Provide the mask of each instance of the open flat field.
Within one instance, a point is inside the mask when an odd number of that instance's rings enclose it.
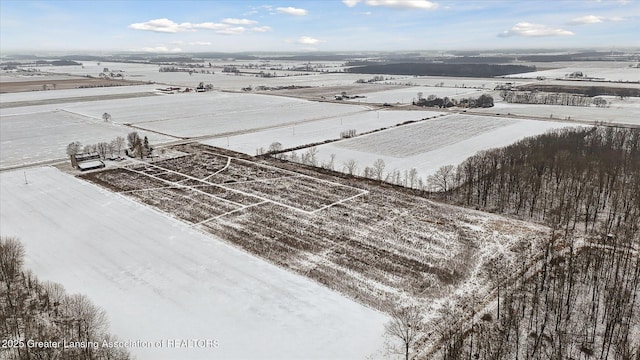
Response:
[[[565,78],[565,75],[577,72],[582,72],[585,76],[593,78],[601,78],[605,81],[618,82],[640,82],[640,69],[629,67],[630,62],[607,62],[605,66],[602,62],[560,62],[558,63],[549,63],[545,65],[548,67],[555,67],[557,68],[526,73],[507,75],[506,78],[535,78],[540,76],[552,79],[561,78]],[[603,83],[595,82],[594,85],[600,85]]]
[[[131,130],[123,126],[111,123],[106,123],[101,119],[93,118],[61,110],[49,111],[0,116],[0,169],[4,168],[31,164],[43,161],[66,158],[66,148],[69,143],[79,141],[84,145],[94,144],[98,142],[109,142],[119,136],[126,138],[127,133]],[[172,138],[148,132],[140,132],[140,136],[148,136],[151,143],[155,144],[169,140]]]
[[[320,103],[290,98],[264,95],[214,92],[194,94],[177,94],[160,97],[153,97],[99,101],[65,106],[68,110],[91,117],[99,117],[105,112],[110,112],[113,121],[122,124],[133,124],[138,128],[150,130],[178,137],[198,137],[220,135],[259,130],[271,127],[325,119],[368,111],[367,107],[342,104]]]
[[[409,121],[416,121],[444,114],[436,111],[400,111],[380,109],[375,111],[361,112],[353,115],[337,116],[333,118],[261,131],[257,131],[246,134],[224,137],[203,141],[202,143],[236,151],[255,156],[257,149],[262,148],[268,150],[270,143],[277,142],[282,144],[283,149],[292,148],[308,144],[318,143],[328,140],[340,139],[343,131],[355,129],[357,133],[361,133],[383,128],[390,127]]]
[[[406,88],[364,93],[365,98],[353,99],[348,101],[356,103],[360,102],[371,103],[377,103],[381,104],[385,103],[394,104],[410,104],[414,101],[418,100],[417,92],[421,92],[425,98],[431,95],[435,95],[439,97],[448,97],[452,98],[465,97],[477,97],[482,94],[480,89],[437,87],[414,86]]]
[[[72,99],[75,101],[81,101],[88,97],[93,98],[104,96],[108,96],[140,93],[155,94],[159,86],[155,85],[132,85],[128,86],[121,86],[101,87],[78,89],[61,89],[42,91],[43,90],[28,92],[19,92],[0,94],[0,99],[2,107],[15,107],[14,103],[21,103],[30,102],[37,103],[48,100],[53,100]]]
[[[335,170],[345,172],[349,171],[345,165],[349,161],[354,159],[357,163],[356,174],[362,174],[365,167],[371,167],[378,158],[385,162],[385,175],[397,169],[402,174],[415,168],[420,179],[432,174],[440,167],[446,165],[456,165],[479,151],[510,144],[522,138],[542,133],[550,129],[572,126],[570,123],[549,122],[482,116],[452,114],[353,138],[317,146],[318,154],[318,163],[325,163],[330,160],[331,154],[335,154]]]
[[[156,341],[163,339],[217,339],[219,348],[130,349],[140,359],[250,359],[261,358],[284,359],[338,359],[389,358],[377,352],[382,346],[386,315],[361,305],[310,280],[263,261],[222,241],[209,232],[205,234],[160,212],[124,196],[107,191],[50,167],[25,170],[29,184],[24,183],[23,171],[0,173],[0,221],[3,235],[18,235],[26,247],[26,265],[42,279],[61,283],[69,292],[87,294],[92,302],[106,310],[111,322],[110,330],[122,340]],[[176,202],[174,208],[185,207],[186,203]]]
[[[622,124],[626,124],[636,126],[640,126],[640,99],[631,97],[621,100],[617,98],[609,96],[601,96],[611,104],[607,108],[572,106],[553,105],[523,104],[509,103],[500,101],[498,95],[493,98],[497,100],[493,108],[479,109],[474,109],[474,111],[483,112],[489,114],[495,113],[548,118],[567,121],[576,120]]]
[[[284,268],[308,277],[362,303],[381,309],[400,303],[412,303],[425,309],[425,320],[436,320],[442,304],[449,302],[462,306],[471,298],[480,299],[489,291],[482,270],[486,262],[500,252],[509,260],[524,249],[535,253],[548,230],[544,227],[511,220],[501,217],[434,203],[423,198],[390,188],[361,181],[348,180],[272,161],[257,161],[237,157],[223,150],[196,144],[175,147],[186,154],[181,157],[152,163],[142,162],[122,168],[95,172],[81,176],[85,179],[160,210],[190,225]]]

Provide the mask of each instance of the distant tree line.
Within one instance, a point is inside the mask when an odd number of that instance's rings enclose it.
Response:
[[[592,104],[598,107],[606,107],[608,104],[605,99],[598,97],[591,97],[583,95],[564,93],[552,93],[532,91],[520,91],[504,90],[499,93],[505,102],[511,103],[532,104],[559,105],[572,106],[583,106],[587,107],[592,105]]]
[[[187,68],[172,66],[163,66],[159,68],[159,72],[182,72],[189,73],[190,75],[194,73],[209,74],[215,74],[215,72],[211,70],[203,69],[195,69],[191,67]]]
[[[402,75],[469,77],[489,77],[537,71],[534,66],[514,65],[478,64],[455,64],[433,63],[397,63],[393,64],[386,64],[358,66],[346,69],[346,72],[364,74],[379,74]]]
[[[468,108],[486,108],[494,106],[494,100],[492,96],[484,93],[477,98],[463,98],[458,100],[447,97],[441,98],[434,95],[430,95],[425,98],[422,97],[422,93],[418,93],[418,100],[413,101],[413,105],[427,107],[447,108],[456,106]]]
[[[42,282],[29,270],[24,268],[25,249],[17,238],[2,236],[0,240],[0,338],[3,342],[0,352],[0,358],[8,360],[37,359],[57,359],[82,360],[86,359],[105,360],[125,360],[131,358],[127,350],[121,347],[103,347],[104,341],[111,342],[118,340],[108,333],[108,323],[106,313],[95,305],[84,295],[68,295],[60,284],[48,282]],[[61,345],[57,348],[34,345],[28,341],[41,342],[55,342]],[[69,344],[89,344],[83,347],[63,347],[62,342]]]
[[[599,96],[617,96],[623,99],[629,97],[640,97],[640,88],[606,86],[571,86],[561,85],[539,84],[534,84],[536,83],[517,87],[517,90],[524,91],[537,91],[559,93],[563,93],[578,94],[592,97]]]

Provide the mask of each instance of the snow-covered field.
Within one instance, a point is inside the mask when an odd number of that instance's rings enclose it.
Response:
[[[11,93],[0,94],[0,102],[5,103],[29,101],[37,101],[53,99],[76,98],[96,96],[142,93],[155,93],[160,86],[156,85],[135,85],[131,86],[121,86],[103,87],[76,89],[69,89],[50,91],[35,91]]]
[[[159,65],[149,64],[102,63],[98,65],[94,62],[84,62],[82,66],[59,66],[40,69],[46,71],[65,74],[98,76],[105,67],[111,70],[120,70],[124,71],[123,75],[125,80],[148,81],[163,84],[170,84],[180,86],[196,87],[201,81],[207,84],[211,84],[217,89],[239,91],[242,87],[253,86],[286,86],[290,85],[309,86],[329,86],[352,85],[356,80],[369,77],[369,75],[357,74],[335,73],[299,72],[295,73],[291,72],[275,71],[279,74],[291,74],[291,76],[268,78],[263,78],[250,74],[235,75],[228,73],[222,73],[220,67],[211,69],[205,68],[201,70],[212,70],[215,74],[203,74],[195,72],[191,75],[185,72],[159,72]],[[216,64],[216,65],[233,64],[231,61]],[[291,66],[300,65],[292,62]]]
[[[0,116],[0,169],[19,165],[28,164],[67,157],[66,152],[67,145],[72,142],[80,141],[82,145],[90,145],[100,142],[109,142],[119,136],[126,138],[127,133],[133,130],[116,124],[106,123],[100,119],[96,119],[60,110],[7,116]],[[170,140],[169,137],[141,131],[140,136],[148,136],[151,144],[156,144]]]
[[[640,98],[627,98],[623,100],[608,96],[603,96],[611,105],[607,108],[599,108],[594,106],[586,107],[574,106],[552,105],[524,104],[508,103],[501,101],[496,101],[493,108],[479,109],[474,109],[474,111],[483,112],[489,114],[497,113],[524,116],[528,116],[543,117],[564,120],[577,120],[605,122],[640,125]],[[495,100],[500,98],[494,95]]]
[[[365,167],[371,167],[377,159],[383,159],[386,165],[385,174],[397,169],[402,173],[416,168],[419,177],[423,178],[434,173],[439,167],[451,164],[455,166],[478,151],[507,145],[525,137],[539,134],[551,129],[573,126],[569,123],[549,122],[466,115],[449,115],[354,138],[317,146],[319,163],[328,162],[335,153],[336,170],[348,172],[344,164],[351,159],[357,161],[357,173],[361,174]]]
[[[131,200],[65,174],[54,168],[47,167],[0,174],[0,222],[3,235],[14,235],[21,238],[26,248],[26,265],[42,279],[61,283],[70,293],[81,292],[107,311],[113,333],[123,340],[155,341],[173,339],[216,339],[220,347],[178,349],[162,348],[130,349],[140,359],[264,358],[283,359],[361,359],[375,353],[380,357],[386,316],[356,303],[314,282],[264,262],[217,239],[194,230],[185,224]]]
[[[350,100],[352,102],[381,103],[387,103],[394,104],[398,103],[403,104],[410,104],[414,101],[418,100],[417,92],[421,92],[423,97],[426,98],[430,95],[435,95],[439,97],[476,97],[481,95],[481,90],[477,89],[461,88],[435,87],[416,86],[416,87],[397,89],[363,94],[367,97]]]
[[[91,117],[100,118],[103,113],[107,112],[112,115],[112,121],[122,124],[130,123],[142,128],[181,137],[209,136],[270,127],[348,115],[369,110],[367,107],[347,104],[320,103],[290,98],[266,95],[215,92],[205,93],[178,94],[156,97],[96,101],[62,106],[62,108]]]
[[[593,78],[602,78],[606,81],[623,82],[636,82],[640,81],[640,68],[635,68],[629,67],[634,64],[630,62],[607,62],[605,67],[602,62],[577,62],[573,63],[557,63],[561,66],[559,68],[519,74],[507,75],[506,78],[535,78],[539,76],[553,79],[558,78],[565,78],[566,75],[576,72],[582,72],[585,76]],[[594,85],[602,85],[596,82]]]
[[[255,156],[257,149],[261,148],[268,149],[270,144],[274,142],[280,142],[284,149],[340,138],[341,132],[351,129],[355,129],[357,133],[361,133],[377,129],[393,126],[408,121],[414,121],[437,116],[444,113],[432,111],[405,111],[380,110],[358,113],[353,115],[337,116],[329,119],[294,125],[239,135],[219,138],[203,141],[204,144],[225,148]]]

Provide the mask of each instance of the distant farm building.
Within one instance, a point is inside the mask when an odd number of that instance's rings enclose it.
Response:
[[[104,168],[105,166],[104,162],[102,162],[99,153],[88,153],[86,154],[78,154],[70,156],[71,163],[73,167],[82,171],[92,170],[95,169]]]

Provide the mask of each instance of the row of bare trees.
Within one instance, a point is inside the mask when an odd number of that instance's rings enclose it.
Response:
[[[108,324],[106,314],[103,310],[97,307],[84,295],[68,295],[61,285],[49,282],[41,282],[28,270],[24,268],[25,249],[16,237],[0,237],[0,339],[4,342],[0,352],[0,358],[10,360],[35,359],[57,359],[82,360],[86,359],[105,360],[123,360],[131,358],[125,349],[117,347],[102,347],[103,341],[112,342],[116,339],[108,333]],[[83,344],[87,346],[65,347],[64,344]],[[54,347],[54,343],[61,346]]]
[[[120,156],[123,150],[128,156],[143,158],[151,154],[154,148],[151,147],[147,136],[142,137],[135,131],[128,133],[126,140],[122,137],[117,137],[110,142],[101,142],[94,144],[84,146],[78,141],[67,144],[67,155],[77,155],[83,153],[98,153],[103,160],[108,157]],[[125,141],[127,146],[125,149]]]
[[[566,93],[554,93],[531,91],[502,90],[500,94],[504,101],[511,103],[534,104],[559,105],[574,106],[583,106],[587,107],[593,104],[599,107],[606,107],[608,104],[605,99],[598,97],[593,97],[582,95]]]

